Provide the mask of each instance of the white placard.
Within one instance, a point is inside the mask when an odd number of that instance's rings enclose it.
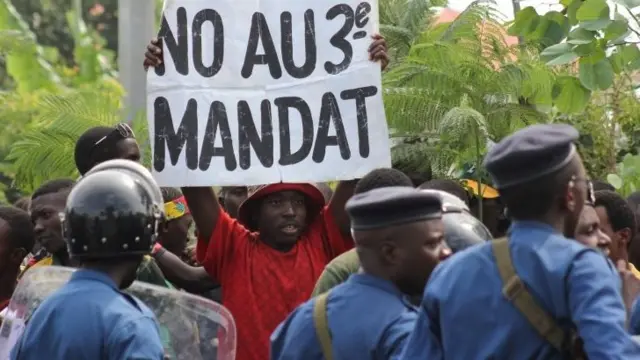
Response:
[[[369,61],[368,49],[377,30],[377,1],[221,0],[166,0],[160,36],[163,40],[164,65],[148,72],[148,119],[153,157],[153,173],[160,186],[250,185],[281,182],[313,182],[359,178],[374,168],[391,166],[389,140],[382,100],[380,64]]]

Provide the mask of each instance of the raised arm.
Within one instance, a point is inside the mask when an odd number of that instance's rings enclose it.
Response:
[[[197,267],[191,266],[183,262],[179,257],[172,253],[163,249],[154,254],[154,258],[159,267],[162,271],[166,279],[180,288],[192,293],[200,293],[217,288],[219,284],[215,282],[203,267]]]
[[[348,181],[340,181],[330,201],[328,208],[331,212],[337,226],[342,234],[346,235],[350,235],[350,221],[345,209],[346,202],[353,196],[354,190],[358,180],[350,180]]]
[[[211,187],[185,187],[181,189],[184,195],[198,231],[198,237],[201,241],[208,242],[212,235],[220,214],[221,208],[216,195]]]

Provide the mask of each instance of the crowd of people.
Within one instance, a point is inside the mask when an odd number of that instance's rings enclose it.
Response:
[[[11,354],[11,359],[165,359],[174,339],[164,338],[146,305],[124,291],[134,280],[211,299],[229,309],[237,329],[237,360],[390,359],[640,359],[640,344],[632,336],[640,334],[640,245],[637,219],[640,214],[640,192],[623,199],[610,185],[589,178],[575,145],[579,132],[567,125],[533,125],[508,136],[490,149],[483,162],[493,184],[481,184],[469,179],[432,179],[430,174],[416,174],[398,165],[374,170],[360,179],[339,182],[334,189],[323,183],[280,183],[257,186],[212,187],[157,188],[139,168],[99,168],[113,160],[134,164],[141,160],[139,145],[129,125],[90,128],[76,141],[75,160],[81,179],[52,179],[13,206],[0,206],[0,316],[4,315],[16,285],[30,269],[55,265],[79,269],[65,286],[41,304],[29,320],[24,333]],[[387,63],[384,39],[376,37],[369,51],[372,60]],[[145,68],[162,63],[162,50],[153,40],[146,53]],[[202,342],[210,342],[217,334],[198,333]]]

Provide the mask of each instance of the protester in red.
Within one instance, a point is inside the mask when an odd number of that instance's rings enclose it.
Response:
[[[212,187],[182,188],[198,230],[197,258],[212,278],[221,284],[224,304],[231,312],[236,322],[238,334],[237,360],[268,360],[270,335],[280,322],[295,308],[308,299],[321,272],[330,260],[354,246],[349,233],[349,219],[344,209],[346,202],[354,192],[355,180],[339,184],[329,204],[325,206],[323,194],[312,184],[300,184],[280,183],[253,188],[239,210],[238,219],[233,219],[222,209]],[[388,63],[385,38],[376,34],[369,48],[369,58],[373,61],[380,61],[383,70]],[[153,39],[147,49],[144,62],[145,69],[162,63],[162,50],[157,39]]]
[[[0,209],[0,315],[7,306],[15,288],[17,278],[20,272],[20,266],[23,259],[33,247],[35,241],[34,228],[28,213],[20,209],[14,207],[2,206]]]
[[[218,205],[212,192],[206,197],[207,190],[202,188],[184,188],[184,192],[199,230],[197,257],[211,276],[222,284],[223,302],[233,315],[238,329],[237,360],[260,360],[268,358],[269,335],[294,308],[308,299],[315,283],[327,263],[336,256],[353,247],[352,239],[342,231],[340,225],[344,218],[344,206],[353,189],[352,183],[345,183],[342,189],[338,188],[330,204],[325,207],[322,193],[313,184],[272,184],[251,189],[249,198],[240,206],[238,220],[231,219]]]

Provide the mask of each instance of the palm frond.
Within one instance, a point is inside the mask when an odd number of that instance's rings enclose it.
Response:
[[[72,91],[66,91],[59,94],[49,93],[42,96],[37,104],[39,111],[39,118],[33,129],[25,134],[22,140],[13,144],[6,160],[13,161],[16,170],[15,181],[17,186],[25,190],[32,190],[43,181],[58,177],[72,177],[77,176],[74,158],[74,149],[76,141],[84,131],[95,126],[106,126],[113,125],[122,121],[122,89],[112,83],[98,84],[93,89],[83,88]],[[138,115],[132,124],[143,141],[148,137],[146,130],[146,120],[143,115]]]

